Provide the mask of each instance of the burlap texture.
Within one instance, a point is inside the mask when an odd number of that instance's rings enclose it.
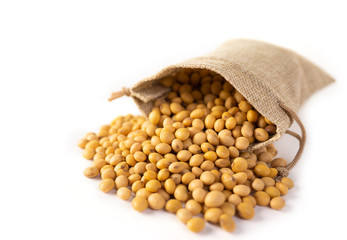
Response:
[[[218,49],[211,53],[204,56],[191,59],[167,67],[158,73],[137,83],[130,90],[131,95],[142,112],[148,115],[153,105],[153,101],[165,95],[169,90],[159,84],[159,80],[183,68],[195,68],[211,70],[221,75],[237,89],[254,107],[261,114],[277,125],[277,131],[275,135],[266,142],[252,145],[249,150],[254,150],[262,146],[265,146],[280,138],[290,126],[291,122],[290,116],[281,108],[280,102],[296,112],[300,106],[312,93],[334,81],[330,76],[321,69],[306,59],[291,51],[271,44],[252,40],[238,39],[228,41],[221,45]]]

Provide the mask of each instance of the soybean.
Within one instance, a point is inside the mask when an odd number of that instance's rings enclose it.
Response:
[[[204,200],[204,204],[208,207],[217,207],[221,206],[224,202],[225,200],[225,196],[222,192],[218,191],[210,191],[206,196]]]
[[[283,198],[279,197],[274,197],[276,198],[271,199],[270,204],[271,208],[276,209],[274,210],[279,210],[283,208],[285,205],[285,200]]]
[[[148,203],[145,197],[136,196],[132,201],[132,207],[136,210],[140,212],[141,212],[148,208]]]
[[[86,168],[84,172],[84,175],[89,178],[93,178],[97,176],[99,173],[99,169],[93,166]]]
[[[163,208],[165,204],[165,200],[161,194],[158,193],[155,193],[151,194],[148,198],[148,202],[149,206],[153,209],[158,210]]]
[[[205,226],[205,222],[203,218],[197,217],[193,218],[192,217],[189,221],[188,219],[187,225],[188,229],[195,233],[199,232],[203,230]]]
[[[181,222],[186,223],[193,217],[193,214],[187,209],[182,208],[180,209],[176,212],[176,215]]]
[[[173,213],[177,213],[178,210],[182,208],[182,203],[179,201],[175,199],[171,199],[167,201],[165,205],[165,210],[167,210],[169,212]]]
[[[227,231],[229,232],[233,232],[234,231],[236,227],[235,223],[230,215],[226,214],[222,214],[219,219],[219,222],[222,228]]]
[[[122,199],[124,200],[128,200],[131,196],[131,190],[125,187],[122,187],[118,189],[117,192],[117,196]]]

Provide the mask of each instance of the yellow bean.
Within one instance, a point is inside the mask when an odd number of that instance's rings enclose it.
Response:
[[[155,210],[158,210],[163,208],[165,204],[165,200],[161,194],[157,193],[155,193],[151,194],[148,198],[148,203],[151,208]]]
[[[248,167],[248,163],[247,162],[244,158],[240,157],[238,157],[234,159],[231,165],[233,171],[236,172],[242,172],[246,171],[247,167]]]
[[[239,216],[244,219],[249,220],[253,218],[255,214],[255,213],[254,209],[250,203],[242,202],[241,203],[237,205],[237,211]]]
[[[200,213],[202,209],[202,207],[200,203],[195,200],[191,199],[192,200],[188,200],[185,205],[185,208],[189,210],[193,215],[196,215]]]
[[[227,231],[229,232],[233,232],[234,231],[236,226],[235,223],[230,215],[226,214],[222,214],[219,219],[219,222],[222,228]]]
[[[159,123],[160,117],[160,113],[159,109],[153,109],[149,115],[148,118],[150,122],[154,125],[157,125]]]
[[[169,170],[172,173],[179,173],[183,171],[184,168],[185,170],[185,164],[182,162],[175,162],[171,164],[170,163]]]
[[[204,111],[201,109],[196,109],[192,111],[190,115],[190,116],[192,119],[201,118],[205,115]]]
[[[182,209],[182,203],[179,201],[175,199],[170,199],[170,200],[166,202],[165,206],[165,210],[169,212],[174,213],[176,214],[179,209]]]
[[[265,177],[269,176],[270,172],[270,168],[268,166],[264,165],[258,165],[256,166],[255,166],[254,170],[255,174],[259,177]]]
[[[185,202],[187,201],[189,196],[188,193],[186,186],[182,185],[178,185],[175,189],[174,194],[175,198],[180,201]]]
[[[169,144],[165,143],[158,143],[160,144],[156,145],[155,149],[158,153],[162,154],[166,154],[170,152],[171,150],[171,146]]]
[[[97,176],[99,173],[99,169],[93,166],[89,167],[84,170],[84,175],[89,178],[93,178]]]
[[[267,186],[264,190],[271,198],[279,197],[281,195],[279,190],[275,187],[271,186]]]
[[[227,190],[231,190],[235,187],[236,183],[236,179],[234,177],[227,173],[223,173],[221,177],[221,180],[224,186]]]
[[[93,158],[95,154],[95,150],[88,148],[87,148],[82,151],[82,155],[85,159],[89,160]]]
[[[147,190],[150,192],[158,192],[161,188],[161,183],[157,180],[149,180],[146,184],[146,186],[145,184]]]
[[[218,207],[222,205],[225,201],[225,196],[222,192],[218,191],[210,191],[206,196],[204,202],[207,207]]]
[[[204,213],[204,217],[206,221],[217,224],[219,221],[220,216],[224,213],[223,212],[220,208],[210,208]]]
[[[200,176],[200,180],[206,185],[210,185],[214,183],[216,179],[214,175],[209,171],[204,171]]]
[[[257,140],[261,142],[265,141],[269,139],[269,135],[267,131],[261,128],[258,128],[254,130],[254,135],[256,139]]]
[[[113,179],[109,179],[109,178],[107,179],[103,179],[99,185],[99,188],[101,191],[106,193],[111,191],[115,187],[115,183]]]
[[[167,179],[164,184],[164,187],[167,193],[169,194],[173,194],[176,188],[176,186],[175,182],[171,179]]]
[[[248,186],[244,185],[239,184],[241,185],[237,185],[233,188],[233,192],[241,197],[244,197],[250,194],[251,190]]]
[[[178,210],[176,214],[176,215],[181,222],[186,223],[193,217],[193,214],[187,209],[182,208]]]
[[[279,197],[274,197],[276,198],[271,199],[270,203],[270,207],[276,210],[278,210],[282,209],[285,205],[285,200],[283,198]]]
[[[192,191],[192,195],[193,199],[200,203],[204,203],[204,200],[208,192],[204,189],[200,187],[201,188],[196,188]]]
[[[117,190],[117,196],[123,200],[128,200],[131,196],[131,190],[125,187],[123,187]]]
[[[281,196],[283,196],[287,194],[288,192],[288,187],[285,183],[281,182],[277,182],[275,185],[275,186],[280,192]]]
[[[141,212],[148,208],[148,203],[145,197],[136,196],[132,201],[132,207],[136,210],[140,212]]]
[[[261,206],[265,206],[269,204],[270,200],[270,197],[266,192],[262,191],[257,191],[254,195],[255,200],[256,198],[257,205]]]
[[[294,187],[294,182],[289,177],[285,177],[281,179],[281,182],[287,185],[288,189],[290,189]]]
[[[188,220],[187,225],[188,229],[195,233],[199,232],[203,230],[205,226],[205,221],[204,219],[199,217],[194,217],[196,218],[190,218],[192,219]]]
[[[216,122],[216,117],[214,115],[210,114],[209,113],[206,117],[204,122],[205,124],[206,129],[210,129],[214,128],[215,120]]]
[[[223,212],[224,213],[229,215],[230,216],[234,216],[235,214],[236,209],[234,205],[230,202],[224,202],[221,207],[221,209]]]

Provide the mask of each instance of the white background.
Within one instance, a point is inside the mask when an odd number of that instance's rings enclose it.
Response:
[[[346,74],[347,39],[346,34],[346,13],[341,1],[285,1],[236,1],[73,1],[12,1],[0,1],[0,173],[0,239],[213,239],[224,239],[229,237],[235,239],[290,239],[315,238],[346,239],[345,227],[346,205],[346,105],[347,101]],[[99,126],[110,122],[115,116],[138,112],[130,98],[122,98],[108,104],[107,99],[111,91],[119,90],[123,86],[131,86],[142,78],[149,76],[167,65],[210,52],[226,40],[241,37],[266,41],[289,48],[301,54],[323,68],[335,78],[337,82],[316,93],[300,108],[299,115],[307,128],[308,136],[307,145],[302,158],[290,175],[295,180],[296,186],[285,198],[287,205],[281,212],[256,206],[256,216],[251,222],[236,218],[237,230],[231,234],[211,225],[198,235],[192,233],[172,215],[162,211],[139,213],[132,209],[129,202],[118,199],[115,193],[105,194],[98,190],[98,180],[85,179],[82,172],[91,163],[82,157],[76,143],[88,131],[97,131]],[[298,145],[293,139],[286,137],[278,143],[279,155],[290,159],[294,154]]]

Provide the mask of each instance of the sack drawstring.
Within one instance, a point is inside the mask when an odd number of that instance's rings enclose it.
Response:
[[[108,98],[108,101],[112,101],[123,96],[131,96],[131,92],[129,88],[123,87],[121,91],[116,92],[112,92],[110,98]]]
[[[297,133],[291,130],[286,130],[286,132],[285,133],[294,137],[299,141],[299,147],[298,151],[292,161],[289,163],[284,167],[277,167],[278,173],[277,181],[284,177],[286,177],[289,175],[289,171],[296,165],[300,158],[303,152],[306,141],[306,131],[304,126],[300,119],[297,115],[292,109],[281,103],[280,102],[280,107],[287,113],[290,118],[291,124],[295,120],[299,126],[301,130],[301,136]]]

